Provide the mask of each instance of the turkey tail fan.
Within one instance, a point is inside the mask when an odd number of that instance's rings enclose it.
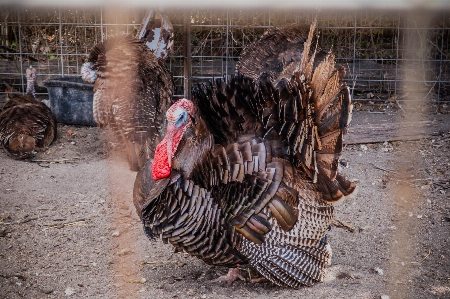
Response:
[[[291,76],[302,57],[304,44],[307,38],[308,29],[300,27],[297,23],[283,26],[270,28],[256,41],[245,48],[241,54],[238,62],[236,66],[236,71],[253,79],[257,80],[262,73],[268,73],[276,82],[287,73],[289,78]]]
[[[251,265],[256,269],[265,277],[276,285],[297,288],[304,286],[312,286],[316,281],[322,282],[325,274],[324,270],[326,266],[330,264],[332,255],[331,248],[324,237],[316,247],[306,246],[294,246],[282,244],[278,242],[273,242],[267,241],[262,245],[257,245],[244,240],[242,248],[243,253],[248,255]]]
[[[240,110],[239,105],[237,108],[236,103],[244,103],[246,98],[251,96],[255,92],[253,82],[250,78],[245,78],[241,75],[232,76],[228,84],[222,79],[217,79],[213,82],[203,83],[193,88],[193,98],[202,114],[209,129],[215,138],[215,142],[224,146],[236,139],[237,135],[244,131],[244,123],[250,121],[251,115],[246,115],[247,119],[244,119],[243,113]]]
[[[308,38],[305,42],[301,59],[297,65],[297,69],[290,78],[281,78],[275,85],[276,93],[273,97],[275,106],[266,101],[262,110],[255,112],[264,116],[271,115],[271,120],[264,123],[265,129],[272,134],[276,133],[282,137],[287,147],[288,155],[295,166],[302,167],[315,184],[319,185],[326,201],[336,202],[353,192],[356,186],[341,176],[337,180],[338,170],[338,161],[341,155],[343,143],[343,135],[346,131],[351,118],[352,107],[349,89],[344,81],[345,73],[344,66],[335,71],[334,55],[330,52],[314,67],[316,51],[311,51],[316,21],[311,26]],[[270,84],[266,75],[262,74],[259,78],[259,86]]]
[[[326,201],[336,202],[353,192],[356,186],[341,176],[337,180],[338,170],[338,163],[343,148],[343,136],[351,119],[352,107],[349,90],[344,81],[345,68],[334,70],[334,56],[330,53],[309,76],[313,78],[309,81],[304,73],[296,72],[290,79],[282,78],[273,86],[271,75],[263,73],[256,82],[249,78],[240,74],[231,77],[226,87],[220,78],[214,83],[201,84],[193,90],[193,96],[208,126],[218,143],[225,145],[230,142],[245,140],[247,133],[257,133],[261,137],[269,140],[281,137],[286,147],[287,159],[293,162],[296,167],[302,167],[314,183],[318,183]],[[313,57],[303,65],[308,69]]]

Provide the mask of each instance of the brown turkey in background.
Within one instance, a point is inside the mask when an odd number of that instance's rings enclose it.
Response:
[[[35,99],[35,91],[34,87],[35,79],[35,69],[31,67],[26,70],[27,84],[27,93],[23,95],[18,95],[10,99],[10,97],[0,111],[0,143],[7,154],[16,159],[23,159],[32,157],[38,151],[44,150],[57,138],[57,123],[56,118],[49,107]]]

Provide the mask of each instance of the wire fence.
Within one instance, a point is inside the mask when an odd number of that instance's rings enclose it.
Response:
[[[319,44],[323,50],[334,50],[338,64],[344,64],[347,69],[347,78],[355,100],[370,101],[413,100],[414,87],[426,96],[426,100],[433,102],[450,102],[450,12],[427,13],[423,20],[418,20],[404,12],[386,11],[365,12],[361,11],[343,12],[267,11],[262,9],[249,11],[227,10],[193,10],[189,11],[172,9],[164,11],[175,28],[175,51],[167,62],[175,81],[175,97],[184,96],[187,87],[199,82],[233,74],[240,53],[248,44],[257,39],[270,27],[295,23],[307,29],[314,18],[318,17]],[[46,97],[47,93],[41,82],[51,78],[72,75],[77,75],[92,46],[108,36],[123,33],[136,33],[146,11],[141,9],[116,11],[99,8],[80,9],[56,8],[28,9],[23,7],[0,7],[0,83],[0,94],[6,94],[6,86],[11,86],[14,92],[21,93],[26,89],[25,69],[31,65],[37,69],[38,95]],[[190,44],[190,69],[186,71],[186,38]],[[186,34],[186,27],[191,34]]]

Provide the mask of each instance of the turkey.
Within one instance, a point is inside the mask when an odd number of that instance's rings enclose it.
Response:
[[[157,9],[151,9],[145,14],[144,18],[136,35],[136,37],[144,42],[147,46],[155,55],[155,56],[163,59],[167,59],[173,52],[174,34],[173,27],[167,16],[166,16]]]
[[[34,88],[35,78],[35,69],[30,66],[27,70],[27,93],[23,95],[19,95],[7,101],[0,111],[0,141],[1,145],[7,154],[16,159],[24,159],[32,157],[37,151],[41,151],[48,147],[55,139],[57,135],[57,123],[56,118],[48,106],[34,98],[35,92]]]
[[[145,42],[130,35],[120,35],[104,40],[93,47],[87,62],[82,67],[82,77],[85,82],[94,83],[94,92],[93,109],[94,119],[99,127],[109,126],[119,140],[125,144],[130,170],[137,171],[152,155],[162,130],[164,121],[164,113],[172,103],[173,83],[172,75],[166,67],[164,59],[156,57],[154,53],[146,46]]]
[[[273,27],[266,31],[261,38],[252,43],[243,50],[236,66],[236,71],[253,79],[257,80],[262,73],[269,73],[275,82],[284,77],[289,78],[299,65],[303,54],[303,47],[308,35],[308,31],[304,28],[294,24],[277,27]],[[322,51],[316,45],[316,48],[310,48],[310,55],[315,54],[315,66],[326,57],[326,52]]]
[[[276,285],[297,288],[323,280],[326,266],[330,264],[332,252],[325,236],[334,216],[334,204],[353,193],[356,186],[338,173],[338,163],[342,150],[342,140],[351,119],[352,106],[348,87],[344,81],[345,68],[335,69],[334,56],[329,52],[314,70],[315,53],[311,48],[315,26],[314,22],[305,43],[302,57],[292,75],[276,81],[265,71],[256,80],[241,74],[234,75],[227,82],[219,79],[193,88],[193,100],[179,99],[167,110],[167,132],[162,141],[156,146],[154,161],[148,161],[137,174],[133,192],[134,206],[143,223],[145,233],[151,239],[158,237],[175,247],[201,259],[208,264],[230,267],[229,276],[222,278],[230,282],[237,276],[240,264],[248,264]]]

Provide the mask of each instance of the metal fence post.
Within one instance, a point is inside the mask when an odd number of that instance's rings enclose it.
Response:
[[[23,73],[24,75],[23,68],[23,64],[22,45],[21,30],[20,13],[20,9],[18,12],[18,28],[19,42],[19,46],[20,64],[20,71],[21,77],[20,75],[21,80],[21,84],[22,92],[26,91],[25,90],[24,81]],[[10,91],[13,92],[13,90]]]
[[[185,98],[191,99],[192,71],[191,47],[191,33],[190,16],[190,12],[185,12],[184,15],[184,94]]]

